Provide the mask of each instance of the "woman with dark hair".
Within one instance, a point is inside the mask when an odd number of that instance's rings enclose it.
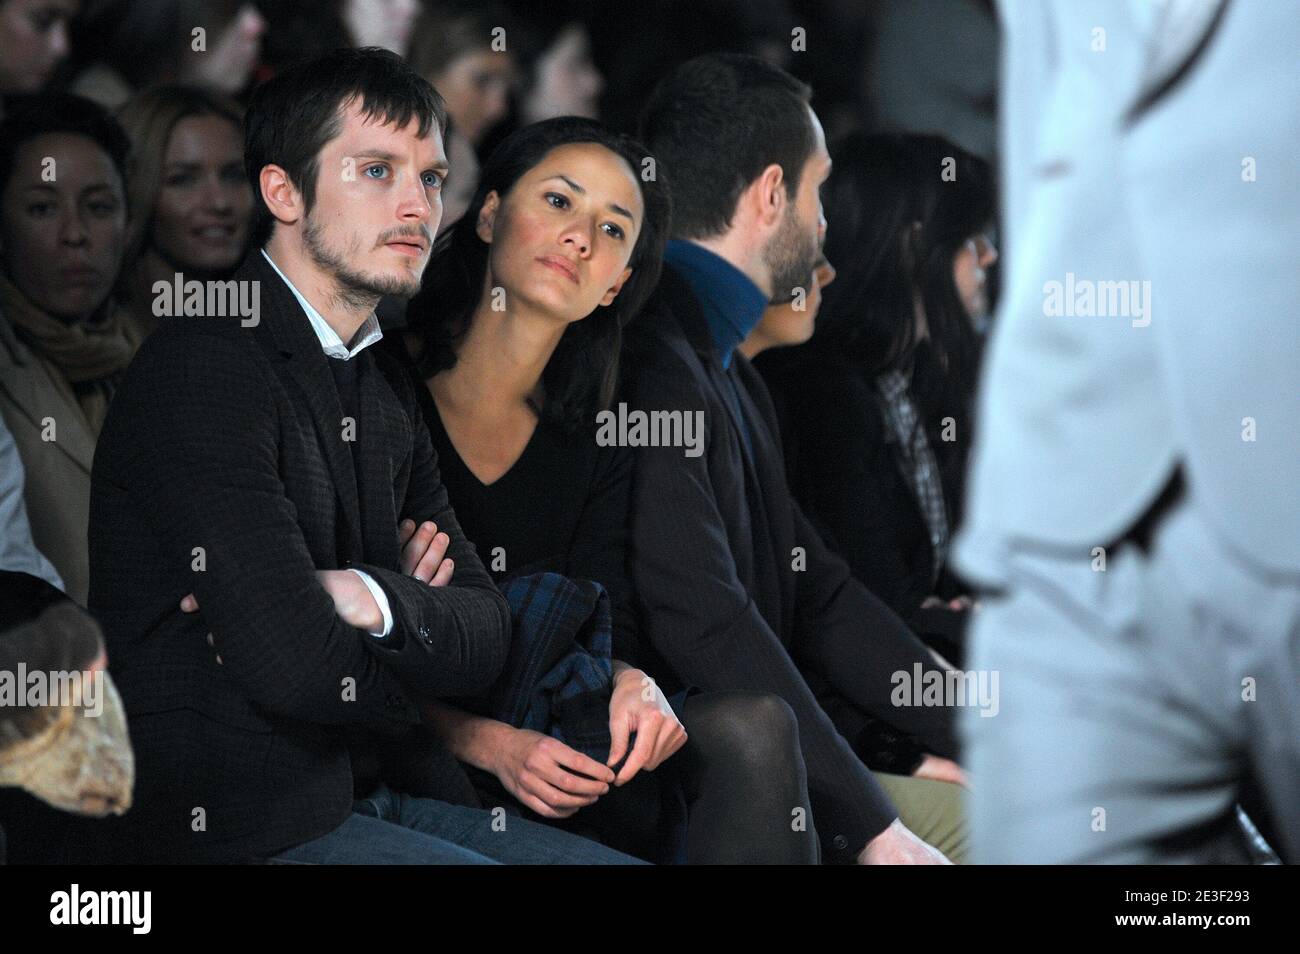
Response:
[[[529,124],[561,116],[577,116],[600,119],[600,100],[605,88],[605,80],[594,60],[591,25],[609,16],[608,7],[585,0],[565,4],[561,12],[533,3],[504,0],[510,16],[507,46],[513,58],[514,76],[510,113],[489,132],[479,146],[480,154],[486,154],[510,132]]]
[[[853,134],[836,147],[834,171],[822,191],[828,224],[825,254],[837,269],[837,281],[824,295],[815,335],[807,345],[764,356],[757,361],[780,403],[791,485],[804,509],[861,580],[953,662],[960,664],[965,615],[970,603],[961,584],[947,570],[946,555],[961,509],[962,477],[972,434],[972,402],[982,327],[988,316],[988,271],[998,255],[988,236],[996,205],[986,164],[936,136]]]
[[[519,90],[520,119],[526,123],[563,115],[576,115],[594,118],[599,115],[599,99],[606,83],[593,59],[590,33],[585,23],[575,17],[567,22],[563,20],[534,23],[525,30],[520,63],[523,75]]]
[[[25,497],[34,542],[55,566],[70,596],[85,605],[89,582],[87,534],[93,455],[109,403],[139,341],[129,319],[111,298],[122,258],[127,226],[125,162],[129,143],[119,125],[99,105],[77,96],[50,93],[14,100],[0,127],[0,412],[11,431],[26,473]]]
[[[73,23],[74,76],[70,89],[116,111],[138,91],[160,83],[180,83],[201,87],[222,95],[236,96],[248,87],[259,60],[266,22],[252,0],[93,0]]]
[[[10,95],[36,93],[46,87],[54,77],[57,69],[71,51],[68,26],[78,9],[78,0],[0,0],[0,98]]]
[[[513,48],[514,25],[501,5],[445,0],[427,5],[416,24],[411,49],[411,63],[444,97],[450,122],[443,138],[454,175],[450,176],[443,193],[442,229],[450,228],[464,214],[477,189],[480,165],[477,151],[489,132],[508,114],[516,70]]]
[[[248,240],[253,198],[244,169],[242,111],[233,103],[196,87],[168,86],[147,90],[128,103],[118,116],[132,142],[128,195],[130,230],[122,282],[123,299],[144,335],[158,323],[152,308],[154,283],[161,281],[171,284],[176,274],[202,281],[228,279],[243,258]]]
[[[641,178],[645,148],[589,120],[568,116],[525,127],[505,139],[489,159],[468,214],[440,240],[420,294],[412,301],[404,346],[393,350],[410,366],[450,498],[464,529],[496,579],[544,570],[596,581],[610,593],[614,619],[609,758],[602,764],[540,734],[443,706],[435,713],[435,727],[455,756],[475,768],[481,787],[495,799],[507,795],[541,817],[575,826],[622,850],[657,861],[724,862],[813,862],[818,842],[791,824],[792,806],[808,805],[803,765],[792,713],[782,701],[758,694],[683,694],[670,700],[637,668],[635,602],[626,571],[630,462],[628,449],[596,442],[596,417],[614,399],[622,328],[644,303],[657,280],[671,207],[663,180]],[[685,850],[673,837],[685,824]]]
[[[429,80],[445,99],[449,116],[460,133],[477,147],[486,133],[508,114],[510,91],[515,79],[513,22],[499,4],[452,2],[443,1],[427,5],[416,25],[410,59],[411,65]]]

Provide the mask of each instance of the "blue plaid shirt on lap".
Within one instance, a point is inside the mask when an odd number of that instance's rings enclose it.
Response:
[[[609,706],[612,690],[612,620],[609,596],[600,584],[548,572],[512,578],[499,586],[510,607],[512,618],[512,641],[505,668],[489,694],[490,715],[513,726],[549,735],[603,764],[610,752]]]

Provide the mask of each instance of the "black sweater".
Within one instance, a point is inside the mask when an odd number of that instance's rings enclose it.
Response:
[[[596,445],[594,419],[589,432],[570,434],[558,425],[542,419],[516,464],[496,481],[486,486],[470,471],[447,434],[433,398],[400,345],[399,335],[382,345],[403,362],[414,383],[417,400],[437,454],[442,480],[461,526],[495,581],[528,573],[548,571],[601,583],[610,594],[613,616],[613,657],[636,666],[637,627],[626,563],[629,503],[631,490],[631,457],[628,449]]]
[[[848,562],[855,576],[904,619],[914,619],[923,600],[934,592],[950,597],[963,590],[944,573],[934,585],[933,549],[920,505],[901,468],[899,446],[883,417],[876,397],[874,379],[849,359],[811,357],[798,363],[755,362],[769,384],[780,420],[790,486],[801,507],[832,548]],[[949,526],[955,527],[958,516],[959,476],[966,440],[957,449],[931,444],[939,458]]]

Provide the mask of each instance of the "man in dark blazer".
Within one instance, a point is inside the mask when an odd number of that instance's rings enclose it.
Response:
[[[421,707],[432,698],[481,692],[499,674],[510,638],[509,610],[457,525],[410,387],[366,347],[381,337],[373,312],[380,295],[415,292],[441,215],[443,105],[436,91],[392,54],[374,50],[343,50],[280,75],[255,93],[247,119],[246,163],[259,200],[260,240],[235,277],[239,314],[174,317],[154,332],[128,372],[104,429],[94,465],[90,528],[91,607],[104,625],[111,667],[124,699],[137,758],[136,806],[121,820],[78,827],[69,844],[72,860],[472,863],[618,861],[622,856],[550,828],[511,819],[504,831],[488,811],[397,791],[422,772],[420,795],[451,795],[453,763],[421,728]]]
[[[758,322],[768,302],[808,293],[823,223],[817,189],[831,168],[820,125],[807,103],[810,90],[787,75],[751,57],[709,55],[683,65],[659,86],[643,113],[641,137],[656,155],[674,191],[674,241],[669,243],[663,279],[652,302],[631,328],[628,394],[634,410],[679,412],[703,423],[704,453],[686,453],[682,447],[642,447],[638,452],[633,509],[633,573],[649,642],[678,680],[708,690],[754,690],[780,694],[797,716],[816,825],[828,861],[872,863],[935,863],[963,851],[959,788],[945,780],[871,774],[832,721],[827,706],[849,709],[893,725],[957,772],[951,712],[943,707],[894,706],[890,701],[894,674],[939,671],[934,658],[887,608],[852,578],[846,564],[827,550],[788,493],[775,415],[763,383],[737,348]]]

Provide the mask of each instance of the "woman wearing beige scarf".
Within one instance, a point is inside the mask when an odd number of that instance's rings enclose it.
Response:
[[[57,568],[71,597],[84,604],[88,590],[87,526],[93,449],[116,385],[138,346],[138,336],[109,298],[121,263],[127,224],[123,167],[128,143],[119,126],[98,106],[76,96],[48,94],[16,103],[0,125],[0,411],[13,434],[26,472],[26,503],[35,543]]]

